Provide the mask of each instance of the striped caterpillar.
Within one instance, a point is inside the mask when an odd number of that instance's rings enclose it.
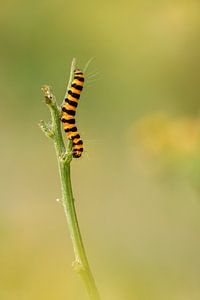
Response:
[[[82,72],[78,69],[77,68],[74,72],[74,78],[71,85],[70,89],[68,91],[67,96],[64,103],[62,107],[62,113],[61,120],[63,124],[64,130],[67,134],[67,138],[72,140],[73,142],[73,153],[72,153],[74,158],[78,158],[81,157],[83,150],[83,143],[77,130],[75,119],[76,110],[78,105],[79,100],[81,91],[82,91],[84,82],[84,77],[83,72]]]

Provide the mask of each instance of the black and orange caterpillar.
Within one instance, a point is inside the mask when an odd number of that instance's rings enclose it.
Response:
[[[76,110],[78,105],[79,100],[81,91],[82,91],[84,82],[84,77],[83,72],[82,72],[78,69],[77,68],[74,72],[74,78],[71,85],[70,89],[68,91],[67,96],[64,103],[62,107],[62,113],[61,120],[63,124],[64,128],[64,132],[65,131],[69,140],[70,138],[73,142],[73,158],[77,158],[81,157],[83,150],[83,142],[81,139],[76,126],[75,119]]]

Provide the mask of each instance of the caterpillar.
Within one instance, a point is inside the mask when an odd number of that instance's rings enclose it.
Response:
[[[69,140],[70,138],[73,142],[73,150],[72,154],[74,158],[78,158],[81,157],[83,150],[83,142],[81,139],[76,126],[75,117],[76,111],[78,104],[80,96],[80,94],[83,88],[84,81],[84,77],[83,72],[78,69],[77,68],[74,72],[74,78],[71,85],[70,89],[68,91],[67,96],[64,101],[64,103],[62,107],[62,113],[61,120],[63,124],[64,130],[66,133]]]

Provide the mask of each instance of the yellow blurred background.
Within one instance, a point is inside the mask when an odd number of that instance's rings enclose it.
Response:
[[[37,124],[40,119],[49,120],[49,113],[43,101],[40,89],[43,84],[51,84],[60,104],[64,95],[72,58],[76,57],[81,69],[91,57],[95,57],[87,70],[85,87],[78,110],[78,126],[85,145],[84,157],[72,161],[72,178],[78,216],[90,263],[103,300],[200,300],[200,158],[199,71],[200,35],[199,2],[194,0],[188,1],[94,1],[10,0],[1,2],[0,19],[1,44],[0,49],[1,126],[1,148],[0,255],[0,300],[31,300],[35,299],[62,300],[87,300],[88,298],[81,281],[72,271],[73,251],[62,207],[56,200],[61,195],[55,154],[52,142],[45,138]],[[99,73],[91,79],[90,74]]]

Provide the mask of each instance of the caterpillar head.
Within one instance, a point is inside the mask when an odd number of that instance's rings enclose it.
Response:
[[[82,151],[78,150],[73,150],[73,157],[76,158],[80,158],[82,154]]]

